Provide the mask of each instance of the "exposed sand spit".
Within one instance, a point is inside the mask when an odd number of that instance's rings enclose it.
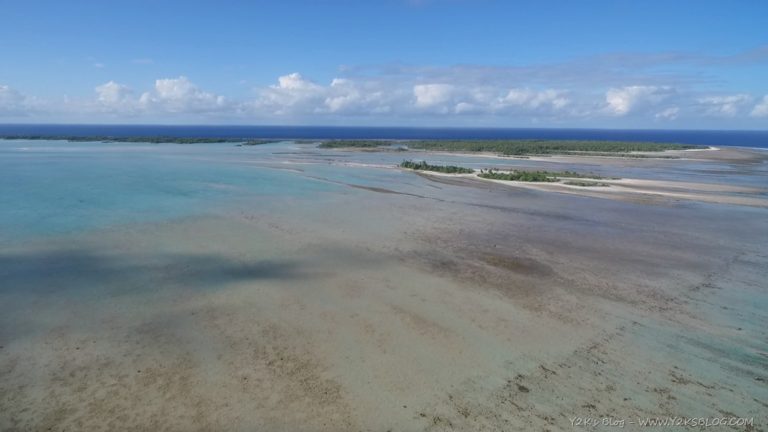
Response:
[[[477,182],[489,182],[511,187],[570,194],[635,202],[662,202],[676,199],[760,207],[768,207],[768,189],[762,188],[705,183],[635,179],[587,179],[562,177],[560,182],[533,182],[486,179],[479,177],[475,174],[447,174],[432,172],[422,172],[418,174],[430,178],[440,177],[443,183],[448,178],[454,178],[453,184],[461,184],[477,186]],[[568,183],[573,181],[578,182],[583,181],[597,183],[593,186],[582,186]]]

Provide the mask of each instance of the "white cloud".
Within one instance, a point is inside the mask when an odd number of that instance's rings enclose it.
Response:
[[[759,103],[755,105],[751,112],[750,111],[750,116],[755,117],[768,117],[768,95],[765,95]]]
[[[401,91],[374,80],[354,80],[336,77],[329,85],[321,85],[305,78],[299,72],[278,77],[278,84],[257,90],[257,98],[253,101],[245,103],[248,112],[253,115],[282,116],[331,115],[366,115],[390,113],[394,106],[406,107],[407,102]]]
[[[460,102],[456,104],[454,111],[458,114],[463,114],[467,113],[472,114],[478,113],[481,111],[479,107],[471,103],[465,102]]]
[[[763,126],[768,114],[768,97],[764,94],[724,94],[713,91],[723,83],[733,85],[732,81],[717,69],[724,65],[735,67],[764,62],[768,53],[766,46],[725,56],[716,56],[682,52],[630,53],[608,53],[562,61],[504,66],[470,65],[442,66],[389,64],[366,66],[345,65],[339,68],[339,75],[329,82],[317,83],[296,72],[280,76],[273,85],[264,85],[254,89],[254,94],[229,100],[212,90],[199,88],[184,76],[167,78],[141,85],[133,83],[135,94],[125,85],[112,81],[96,86],[94,94],[71,98],[64,96],[65,91],[42,98],[22,94],[7,85],[0,85],[0,116],[7,118],[26,116],[33,119],[95,121],[131,116],[157,121],[207,121],[212,118],[225,122],[253,121],[343,123],[349,119],[367,117],[360,124],[426,124],[526,126],[534,123],[542,125],[645,127],[656,121],[673,121],[680,126],[736,127]],[[115,67],[89,55],[84,59],[86,66],[100,68],[100,74]],[[150,57],[128,58],[133,65],[147,65],[155,63]],[[236,82],[222,84],[222,88],[232,88]],[[251,83],[254,77],[237,77],[247,79]]]
[[[155,81],[154,91],[143,93],[139,100],[139,104],[145,109],[163,111],[173,113],[203,113],[220,111],[228,107],[227,100],[222,96],[201,90],[185,76],[174,78],[159,79]]]
[[[132,93],[130,89],[126,86],[112,81],[106,83],[98,86],[95,89],[98,101],[103,104],[109,106],[115,106],[127,101]]]
[[[676,120],[679,115],[680,111],[679,107],[669,107],[655,114],[655,118],[658,120]]]
[[[154,89],[143,93],[140,97],[135,97],[133,92],[128,86],[112,81],[103,84],[94,88],[97,95],[96,104],[91,108],[98,111],[129,115],[152,114],[183,114],[187,113],[202,114],[225,111],[230,107],[225,98],[209,92],[201,90],[186,77],[182,76],[176,78],[159,79],[155,81]],[[82,104],[81,109],[88,111],[88,103]]]
[[[529,108],[534,110],[545,107],[555,110],[559,110],[571,103],[565,92],[552,89],[540,91],[534,91],[527,88],[521,89],[511,89],[501,101],[505,105]]]
[[[332,80],[331,89],[336,90],[333,94],[327,96],[324,101],[325,106],[332,112],[339,112],[346,111],[358,105],[360,101],[364,96],[355,84],[355,83],[347,79],[337,79]]]
[[[279,77],[277,86],[272,86],[273,88],[286,90],[311,91],[321,88],[317,84],[305,79],[298,73],[292,73],[287,75]]]
[[[447,84],[419,84],[413,86],[413,94],[415,98],[415,106],[421,108],[432,108],[440,105],[444,105],[451,100],[455,89],[453,85]]]
[[[150,88],[132,90],[125,84],[109,81],[95,87],[93,96],[88,98],[39,99],[23,95],[6,85],[0,86],[0,117],[12,118],[25,115],[46,120],[73,119],[98,122],[102,119],[137,118],[160,121],[242,122],[282,123],[375,124],[525,126],[531,125],[647,127],[658,121],[674,121],[676,125],[699,125],[708,115],[722,118],[712,126],[743,125],[768,117],[768,96],[760,97],[744,94],[721,95],[683,86],[641,84],[643,80],[627,82],[639,84],[595,87],[540,82],[481,73],[475,68],[457,67],[436,72],[411,70],[411,74],[401,71],[394,74],[362,72],[347,68],[337,77],[326,83],[317,82],[294,72],[276,78],[275,84],[256,87],[250,96],[230,100],[210,90],[201,88],[184,76],[156,80]]]
[[[293,73],[278,77],[278,84],[267,87],[258,91],[259,97],[251,104],[254,112],[262,112],[274,115],[294,114],[300,112],[312,111],[322,104],[325,92],[322,86],[318,85],[311,81],[306,79],[300,73]]]
[[[611,114],[617,116],[624,116],[634,111],[646,109],[650,106],[657,105],[675,93],[673,88],[666,86],[648,86],[635,85],[618,88],[611,88],[606,93],[605,99],[607,111]]]
[[[343,113],[352,115],[357,114],[382,114],[389,113],[398,98],[396,92],[386,92],[381,84],[376,82],[367,82],[359,83],[349,79],[339,78],[335,78],[328,89],[324,104],[328,112],[338,114]]]
[[[752,99],[751,96],[744,94],[736,94],[738,95],[714,96],[699,98],[698,102],[704,109],[704,114],[710,116],[729,117],[733,117],[740,113]]]
[[[413,87],[414,107],[431,113],[446,114],[453,113],[457,114],[488,115],[514,115],[518,116],[533,115],[555,115],[572,102],[568,97],[566,92],[554,89],[534,90],[526,88],[519,88],[507,89],[500,87],[487,85],[476,86],[458,83],[454,84],[418,84]]]

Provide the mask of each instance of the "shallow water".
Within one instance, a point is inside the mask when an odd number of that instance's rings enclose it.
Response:
[[[469,182],[438,181],[395,169],[403,154],[329,151],[289,142],[249,147],[226,145],[165,145],[0,141],[0,430],[104,430],[121,428],[179,430],[438,430],[569,429],[572,416],[751,416],[764,428],[767,368],[768,209],[673,200],[647,204],[560,194]],[[608,175],[766,186],[766,166],[692,161],[659,161],[628,166],[587,166],[431,154],[429,161],[475,166],[507,164],[589,170]]]

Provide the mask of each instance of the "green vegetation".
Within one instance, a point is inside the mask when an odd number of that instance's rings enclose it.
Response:
[[[322,142],[319,146],[321,148],[374,148],[378,147],[389,146],[393,144],[393,141],[379,140],[331,140]]]
[[[274,140],[262,139],[250,139],[248,140],[239,142],[238,146],[249,146],[260,145],[264,144],[275,143],[284,140],[280,140],[272,139]]]
[[[475,171],[473,169],[462,167],[449,165],[449,166],[432,165],[428,164],[424,161],[419,162],[407,161],[403,161],[399,166],[402,168],[410,169],[420,171],[429,171],[445,173],[456,174],[461,174],[472,173]]]
[[[559,182],[562,178],[571,179],[589,179],[585,181],[573,180],[565,181],[564,184],[580,186],[607,186],[607,184],[591,181],[606,178],[592,173],[580,173],[572,171],[546,171],[542,170],[532,171],[519,170],[505,171],[500,171],[493,169],[481,170],[477,176],[487,179],[509,181],[536,182]],[[399,164],[399,167],[419,171],[428,171],[452,174],[466,174],[475,173],[474,169],[450,165],[446,166],[429,164],[425,161],[416,162],[409,160],[405,160]]]
[[[577,181],[573,180],[575,181],[566,181],[562,184],[569,185],[583,187],[606,187],[610,185],[606,183],[605,183],[590,181]]]
[[[422,140],[404,141],[367,139],[369,140],[330,140],[321,142],[320,148],[354,148],[363,149],[392,148],[402,151],[409,149],[433,151],[462,152],[488,152],[511,156],[569,154],[574,155],[613,156],[639,158],[651,157],[676,158],[668,155],[645,155],[630,152],[659,152],[667,150],[678,150],[700,148],[702,146],[658,143],[608,141],[542,140]],[[65,140],[73,142],[173,143],[178,144],[233,143],[245,146],[272,143],[280,140],[244,138],[147,136],[129,136],[125,137],[109,136],[30,135],[5,135],[1,139],[46,140]],[[301,140],[296,142],[306,143],[310,140]]]
[[[562,178],[604,179],[604,177],[591,173],[587,174],[579,173],[571,171],[545,171],[541,170],[537,171],[523,171],[521,170],[500,172],[492,169],[486,170],[481,170],[479,177],[489,179],[511,181],[536,182],[558,182]]]
[[[553,172],[547,172],[550,174],[557,177],[575,178],[598,179],[602,179],[606,178],[593,173],[581,173],[565,170],[567,171]]]
[[[665,143],[610,141],[567,140],[550,140],[532,139],[530,140],[425,140],[403,141],[371,140],[335,140],[322,142],[320,146],[324,148],[373,148],[400,144],[405,145],[410,149],[436,151],[461,152],[488,152],[512,156],[530,155],[581,154],[632,157],[644,157],[629,152],[659,152],[667,150],[679,150],[699,148],[702,146]]]
[[[152,136],[133,136],[125,137],[103,136],[75,136],[53,135],[10,135],[0,137],[0,139],[46,140],[64,140],[72,142],[107,142],[130,143],[151,143],[156,144],[163,143],[186,144],[227,143],[239,143],[243,145],[256,145],[276,142],[276,140],[234,138],[206,137],[196,137],[192,138],[188,137]]]
[[[638,142],[602,141],[539,140],[504,140],[482,141],[416,141],[408,143],[409,148],[427,150],[452,151],[491,152],[509,155],[552,154],[573,154],[598,152],[612,154],[642,151],[647,152],[658,152],[668,150],[680,150],[700,147],[689,145],[652,143]]]
[[[550,173],[546,171],[521,171],[501,172],[490,170],[481,172],[478,176],[482,178],[488,179],[510,181],[537,182],[556,182],[560,181]]]

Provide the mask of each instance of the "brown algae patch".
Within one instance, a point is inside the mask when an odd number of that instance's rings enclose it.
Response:
[[[46,343],[46,349],[33,356],[18,356],[13,359],[14,366],[7,360],[0,363],[0,367],[13,372],[13,376],[5,375],[0,383],[5,390],[14,389],[0,398],[0,409],[8,415],[2,425],[12,430],[108,430],[121,429],[182,431],[193,430],[246,430],[255,425],[271,430],[289,428],[295,430],[355,430],[339,383],[324,374],[325,369],[301,336],[276,324],[252,324],[243,330],[230,321],[214,348],[191,347],[194,341],[186,339],[183,330],[164,324],[142,324],[122,337],[118,335],[78,338],[67,328],[50,335]],[[204,334],[206,326],[224,324],[210,321],[212,314],[198,313],[204,322],[188,323]],[[31,386],[32,376],[47,371],[36,378],[37,386]],[[206,349],[211,349],[211,359],[204,359]],[[41,396],[44,404],[34,402]]]
[[[489,265],[525,276],[534,277],[548,277],[554,274],[553,268],[537,260],[526,257],[520,257],[508,256],[497,254],[485,254],[478,256],[480,260]]]

